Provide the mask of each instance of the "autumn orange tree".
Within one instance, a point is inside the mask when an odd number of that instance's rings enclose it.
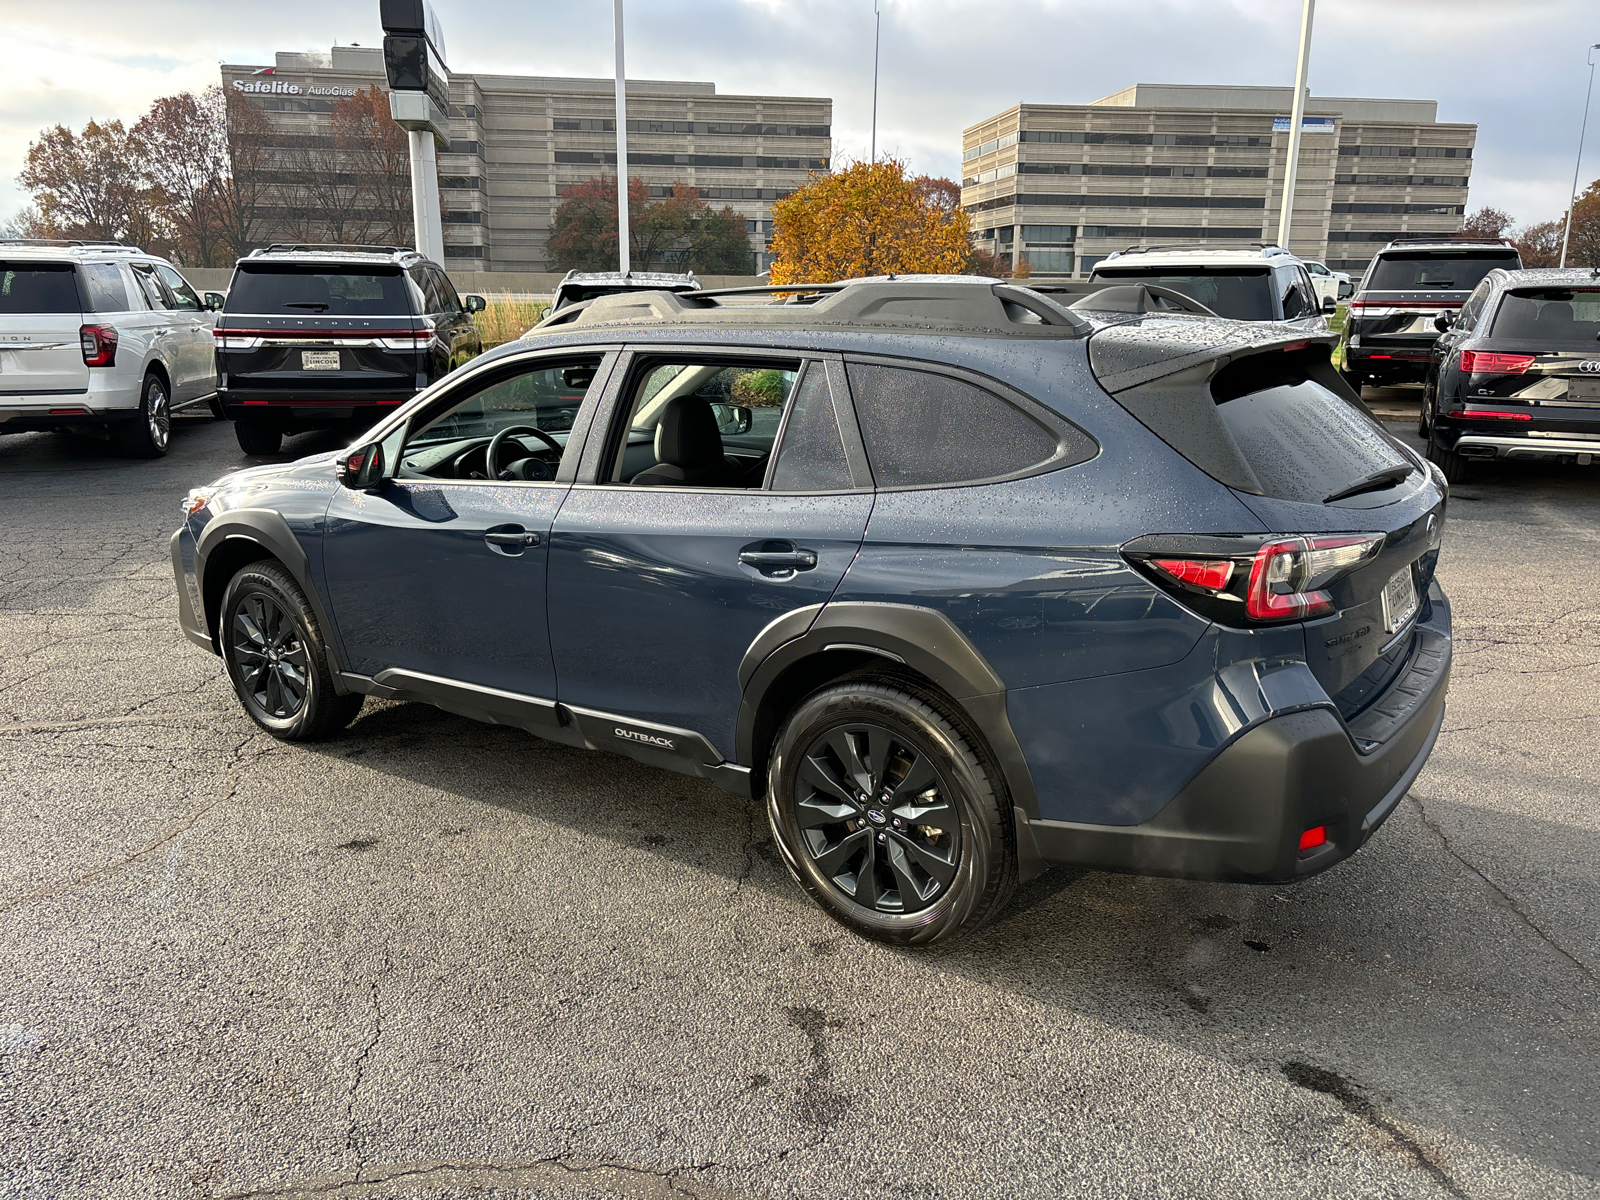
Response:
[[[830,175],[817,178],[773,206],[771,283],[818,283],[863,276],[916,273],[960,273],[967,269],[970,253],[967,216],[941,181],[907,175],[904,162],[889,158],[871,162],[855,162]]]

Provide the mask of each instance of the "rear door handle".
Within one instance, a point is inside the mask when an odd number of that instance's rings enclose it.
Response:
[[[780,551],[741,551],[739,555],[739,563],[758,568],[812,569],[817,565],[818,557],[814,551],[800,549]]]

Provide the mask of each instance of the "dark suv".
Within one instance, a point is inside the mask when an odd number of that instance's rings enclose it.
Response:
[[[222,658],[246,712],[277,738],[325,738],[350,723],[367,695],[410,700],[701,777],[765,803],[778,846],[802,886],[843,924],[885,941],[927,942],[980,925],[1047,862],[1232,881],[1293,881],[1350,856],[1391,813],[1423,766],[1441,726],[1451,655],[1450,608],[1434,577],[1446,494],[1441,479],[1370,417],[1330,368],[1331,335],[1196,315],[1068,309],[1027,288],[977,279],[783,286],[781,303],[724,293],[616,295],[578,305],[411,401],[353,450],[239,472],[190,493],[171,546],[183,632]]]
[[[1452,240],[1436,238],[1414,238],[1392,241],[1374,256],[1349,306],[1342,331],[1343,373],[1352,387],[1421,383],[1426,375],[1437,331],[1435,320],[1441,313],[1457,311],[1490,270],[1521,268],[1520,254],[1509,240]]]
[[[394,408],[481,351],[481,340],[471,314],[485,307],[481,296],[459,297],[443,269],[413,251],[392,247],[275,244],[238,260],[222,314],[215,325],[219,400],[223,414],[234,421],[240,448],[251,454],[276,454],[284,434],[354,422],[367,425],[385,410]]]
[[[1460,482],[1476,462],[1500,459],[1558,461],[1587,467],[1600,458],[1600,276],[1588,269],[1493,270],[1476,288],[1458,313],[1444,312],[1435,321],[1441,333],[1433,349],[1418,431],[1428,439],[1428,455],[1451,483]]]

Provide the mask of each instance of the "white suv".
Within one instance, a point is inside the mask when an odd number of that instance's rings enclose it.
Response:
[[[1336,311],[1332,298],[1320,299],[1303,262],[1288,251],[1275,245],[1249,244],[1247,248],[1227,249],[1189,245],[1134,248],[1111,255],[1094,266],[1092,281],[1099,283],[1142,283],[1166,288],[1187,295],[1220,316],[1238,320],[1298,323],[1320,331],[1324,328],[1324,314]]]
[[[1302,260],[1303,264],[1310,275],[1320,301],[1332,295],[1336,303],[1347,298],[1353,294],[1354,286],[1352,279],[1348,274],[1331,270],[1324,263],[1312,260]]]
[[[125,455],[144,457],[162,456],[170,444],[172,411],[215,400],[216,387],[213,307],[220,307],[220,296],[209,306],[168,262],[127,245],[74,242],[0,241],[0,433],[73,428],[109,432]]]

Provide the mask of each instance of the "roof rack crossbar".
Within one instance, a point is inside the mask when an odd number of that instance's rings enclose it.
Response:
[[[417,253],[412,247],[385,245],[374,245],[347,243],[275,243],[251,251],[249,257],[277,252],[322,252],[326,251],[400,254]]]
[[[1228,245],[1220,245],[1202,240],[1150,244],[1145,246],[1130,245],[1120,253],[1127,253],[1191,249],[1214,250],[1220,252],[1227,252],[1236,248],[1257,249],[1277,252],[1286,254],[1291,252],[1275,242],[1257,241],[1232,242]]]
[[[1449,234],[1441,234],[1436,236],[1419,236],[1396,238],[1390,240],[1387,245],[1391,246],[1409,244],[1466,244],[1503,245],[1515,247],[1516,243],[1513,239],[1505,237],[1465,237]]]
[[[704,289],[680,293],[685,296],[707,298],[728,295],[773,295],[800,292],[838,291],[848,284],[834,282],[818,284],[759,285],[740,287]]]

